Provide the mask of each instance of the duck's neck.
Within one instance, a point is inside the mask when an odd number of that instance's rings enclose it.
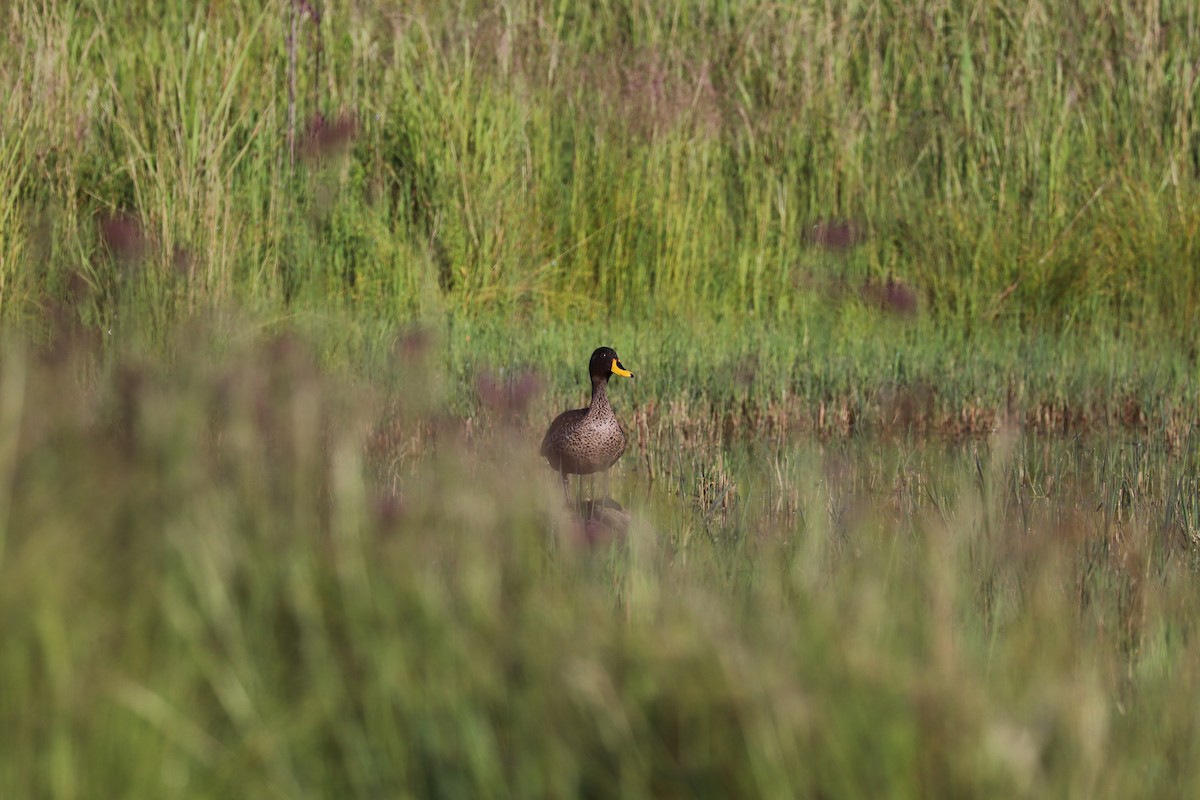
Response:
[[[607,397],[607,389],[608,381],[607,377],[592,377],[592,393],[589,413],[593,415],[600,414],[610,411],[611,407]]]

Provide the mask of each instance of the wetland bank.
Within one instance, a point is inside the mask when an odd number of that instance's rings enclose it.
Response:
[[[1200,788],[1197,376],[1200,136],[1196,116],[1200,21],[1190,3],[1073,2],[613,3],[161,3],[137,16],[107,0],[16,0],[0,39],[0,463],[0,796],[536,797],[1196,796]],[[559,478],[536,455],[553,416],[585,403],[581,363],[600,343],[614,347],[638,375],[611,398],[629,437],[610,490],[632,514],[627,535],[599,544],[570,535]]]

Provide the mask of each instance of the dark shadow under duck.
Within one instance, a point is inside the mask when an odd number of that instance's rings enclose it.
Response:
[[[588,407],[564,412],[553,420],[541,444],[540,452],[552,467],[559,472],[569,501],[568,475],[587,475],[608,470],[620,457],[626,448],[627,437],[614,412],[607,396],[608,381],[613,374],[630,378],[634,374],[624,368],[614,350],[608,347],[601,347],[592,354],[589,364],[589,371],[592,388],[591,401]]]

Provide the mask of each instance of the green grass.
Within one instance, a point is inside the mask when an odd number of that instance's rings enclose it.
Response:
[[[584,547],[560,509],[557,481],[532,452],[544,414],[485,406],[469,424],[442,412],[449,381],[419,344],[390,376],[328,375],[302,338],[246,336],[216,355],[206,331],[191,331],[169,367],[123,352],[101,368],[86,345],[32,352],[10,344],[0,365],[3,540],[0,544],[0,620],[7,640],[0,661],[0,721],[11,736],[0,758],[0,790],[7,796],[393,796],[1045,796],[1185,796],[1195,792],[1196,592],[1196,446],[1190,437],[1176,450],[1159,436],[1065,440],[1009,430],[967,445],[902,437],[761,437],[724,444],[708,418],[659,420],[622,460],[613,490],[636,515],[628,538],[597,549]]]
[[[7,797],[896,797],[957,796],[1184,797],[1196,795],[1200,511],[1195,437],[1200,143],[1197,125],[1199,19],[1188,2],[848,3],[352,3],[318,7],[320,21],[291,3],[165,1],[136,13],[107,0],[14,0],[0,16],[0,631],[0,796]],[[552,415],[586,400],[583,361],[597,345],[613,345],[638,378],[611,387],[632,442],[612,478],[634,521],[627,538],[585,547],[534,447]],[[819,241],[844,220],[857,242],[842,250]]]
[[[1150,14],[1139,4],[1088,2],[1062,7],[1032,2],[1003,7],[983,2],[832,6],[798,4],[634,3],[575,8],[538,2],[448,9],[420,3],[402,12],[371,4],[326,9],[319,25],[306,15],[297,21],[295,123],[290,122],[287,4],[167,2],[137,16],[100,2],[11,3],[0,71],[7,85],[0,159],[8,193],[0,235],[4,259],[0,313],[14,320],[59,297],[77,272],[90,290],[77,312],[99,325],[124,308],[160,335],[172,319],[230,300],[271,313],[329,308],[384,318],[438,315],[447,309],[521,315],[542,311],[579,318],[744,315],[781,323],[802,319],[823,301],[820,286],[847,289],[892,275],[919,294],[923,312],[968,336],[991,327],[1137,329],[1185,337],[1196,310],[1197,163],[1193,51],[1198,25],[1186,3],[1164,3]],[[129,212],[145,236],[140,269],[117,269],[98,240],[96,215]],[[829,217],[857,220],[864,242],[844,259],[812,246],[812,224]],[[293,169],[287,144],[294,132],[300,157]],[[325,134],[307,133],[320,114]]]

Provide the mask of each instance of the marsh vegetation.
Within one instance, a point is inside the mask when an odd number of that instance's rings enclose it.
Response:
[[[1190,3],[917,1],[904,3],[457,3],[163,2],[139,13],[105,0],[15,0],[0,15],[0,518],[0,796],[524,797],[1195,796],[1200,790],[1200,513],[1195,324],[1200,213],[1199,18]],[[613,401],[630,437],[611,489],[633,515],[627,535],[599,542],[580,536],[536,447],[553,416],[586,401],[581,362],[605,343],[637,374]]]

